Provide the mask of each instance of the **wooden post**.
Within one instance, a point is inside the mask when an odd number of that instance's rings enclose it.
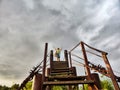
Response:
[[[102,53],[102,56],[106,65],[108,72],[109,75],[113,83],[115,90],[120,90],[119,86],[117,82],[114,74],[110,64],[106,55],[108,55],[106,53]]]
[[[32,90],[42,90],[42,75],[40,74],[36,74],[34,77],[33,81]]]
[[[86,52],[85,49],[84,44],[85,43],[81,42],[82,51],[85,63],[85,67],[87,76],[88,76],[88,80],[91,80],[91,75],[89,67],[88,68],[89,65]]]
[[[47,55],[48,43],[45,43],[45,46],[44,55],[43,68],[43,75],[42,80],[44,83],[45,79],[46,66]]]
[[[99,90],[102,90],[101,86],[100,81],[99,75],[96,73],[92,73],[92,79],[94,80],[96,88]]]
[[[65,61],[69,62],[68,61],[68,57],[67,50],[64,50],[64,53]]]
[[[67,62],[67,67],[69,67],[68,58],[68,54],[66,49],[64,52],[65,61]]]
[[[50,74],[53,68],[53,50],[51,50],[50,53]]]
[[[85,50],[84,43],[82,41],[80,44],[82,48],[82,51],[85,63],[85,66],[87,78],[88,80],[92,80],[90,69],[88,66],[89,66],[89,65],[86,52]],[[93,85],[89,84],[88,85],[88,90],[97,90],[95,86],[94,87],[94,83]]]
[[[69,56],[70,62],[70,66],[72,69],[72,61],[71,56],[71,52],[69,52]]]
[[[73,73],[74,76],[77,76],[76,67],[72,67],[71,69]]]

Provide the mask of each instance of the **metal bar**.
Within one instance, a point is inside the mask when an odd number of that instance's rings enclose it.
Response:
[[[102,56],[108,70],[108,72],[113,83],[115,90],[120,90],[119,86],[117,82],[114,74],[110,64],[106,55],[106,53],[102,53]]]

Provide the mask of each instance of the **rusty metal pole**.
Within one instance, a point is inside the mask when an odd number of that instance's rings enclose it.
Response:
[[[110,64],[106,55],[108,55],[106,53],[102,53],[102,56],[106,65],[108,71],[108,75],[109,74],[114,86],[115,90],[120,90],[119,86],[117,82],[114,74]]]
[[[93,79],[91,77],[90,69],[88,67],[89,65],[86,53],[85,49],[84,44],[82,41],[80,44],[82,48],[82,51],[85,63],[86,74],[87,74],[89,80]]]
[[[48,43],[45,43],[45,48],[44,55],[43,68],[43,74],[42,81],[44,82],[45,81],[45,77],[46,65],[47,55]]]

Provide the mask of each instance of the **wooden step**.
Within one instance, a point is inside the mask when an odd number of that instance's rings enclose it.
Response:
[[[64,72],[70,72],[70,70],[68,69],[65,70],[65,69],[61,70],[51,70],[51,73],[55,73]]]
[[[43,82],[43,85],[69,85],[82,84],[93,84],[95,82],[92,80],[88,80],[84,81],[82,80],[79,80],[75,81],[49,81]]]
[[[52,69],[53,70],[69,70],[69,67],[60,67]]]
[[[68,68],[68,62],[64,61],[53,61],[52,64],[51,68],[54,69],[63,67],[64,68]]]
[[[45,78],[50,81],[55,80],[63,80],[61,81],[70,80],[85,80],[86,78],[86,76],[74,76],[69,75],[65,76],[49,76]]]
[[[74,73],[72,72],[57,72],[59,73],[55,72],[57,73],[52,73],[49,75],[69,75]]]
[[[62,71],[72,71],[68,68],[54,68],[56,69],[51,69],[51,72]]]

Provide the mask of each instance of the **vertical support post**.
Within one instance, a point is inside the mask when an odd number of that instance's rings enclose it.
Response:
[[[120,90],[119,86],[117,82],[114,74],[109,62],[107,56],[106,57],[107,54],[106,53],[102,53],[102,56],[107,68],[109,74],[114,86],[115,90]]]
[[[72,69],[72,61],[71,56],[71,52],[69,52],[69,56],[70,62],[70,66]]]
[[[85,66],[87,77],[88,80],[92,80],[90,69],[88,66],[89,66],[89,65],[86,52],[85,50],[84,43],[82,41],[80,44],[82,48],[82,51],[85,63]],[[88,85],[88,90],[97,90],[94,85]]]
[[[84,43],[83,42],[79,43],[81,44],[82,50],[83,55],[85,63],[86,74],[87,74],[89,80],[93,79],[91,77],[90,69],[87,67],[89,66],[88,63],[87,55],[85,50]]]
[[[53,63],[53,50],[51,50],[50,55],[50,73],[52,71],[53,67],[52,68],[53,64],[52,61]]]
[[[65,61],[69,62],[68,61],[68,57],[67,50],[64,50],[64,53]]]
[[[45,48],[44,55],[43,68],[43,74],[42,81],[44,82],[45,81],[45,77],[46,65],[47,55],[48,43],[45,43]]]
[[[67,50],[64,50],[64,54],[65,60],[67,63],[67,67],[69,67],[68,59],[68,55]]]
[[[96,88],[99,90],[102,90],[101,86],[100,81],[99,75],[96,73],[92,73],[92,79],[94,80]]]
[[[42,75],[40,74],[36,74],[34,77],[32,88],[32,90],[42,90]]]
[[[76,67],[72,67],[71,69],[73,73],[74,76],[77,76]]]

